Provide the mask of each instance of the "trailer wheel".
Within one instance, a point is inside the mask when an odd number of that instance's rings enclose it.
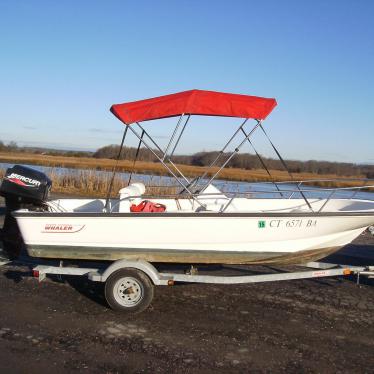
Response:
[[[110,275],[105,284],[105,296],[109,305],[113,310],[132,313],[138,313],[146,309],[152,301],[154,293],[153,284],[147,275],[143,272],[132,268],[121,269]]]

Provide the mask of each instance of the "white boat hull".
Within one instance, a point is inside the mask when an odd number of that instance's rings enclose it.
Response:
[[[106,213],[35,213],[19,212],[15,214],[29,254],[36,257],[111,260],[135,258],[155,262],[248,263],[283,262],[299,263],[301,258],[310,260],[323,257],[349,243],[374,222],[374,212],[363,213],[342,212],[313,214],[309,213],[182,213],[141,214]]]

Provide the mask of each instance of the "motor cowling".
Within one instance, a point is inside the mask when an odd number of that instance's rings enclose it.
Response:
[[[34,169],[20,165],[16,165],[7,169],[7,170],[0,187],[0,195],[10,199],[16,200],[20,204],[29,204],[40,205],[48,199],[49,193],[52,183],[50,179],[43,173]]]
[[[9,257],[14,258],[18,257],[24,245],[16,220],[12,215],[13,211],[25,208],[32,210],[45,210],[45,201],[47,201],[52,184],[51,180],[43,173],[34,169],[20,165],[16,165],[7,169],[0,187],[0,195],[5,198],[5,214],[4,225],[1,234],[1,239],[3,242],[3,247]]]

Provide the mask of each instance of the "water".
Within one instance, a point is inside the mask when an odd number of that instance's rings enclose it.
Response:
[[[224,192],[228,192],[249,193],[251,196],[259,198],[278,198],[282,195],[277,192],[276,186],[271,183],[255,183],[219,180],[214,181],[214,185]],[[92,170],[69,168],[55,167],[51,167],[35,165],[29,166],[48,175],[52,173],[59,175],[73,175],[80,176],[82,172],[86,172],[93,173],[100,177],[111,178],[112,172],[108,171]],[[158,186],[179,186],[178,182],[173,177],[165,176],[159,176],[144,174],[134,173],[132,177],[132,182],[142,182],[147,185]],[[332,196],[332,198],[351,198],[355,192],[355,198],[359,199],[374,200],[374,192],[351,190],[338,190]],[[324,198],[329,197],[331,191],[325,191],[321,188],[305,185],[301,187],[303,191],[310,190],[304,193],[305,197],[310,198]],[[295,184],[280,183],[278,189],[285,190],[298,191]],[[126,186],[130,174],[126,172],[119,172],[115,175],[122,179]],[[300,192],[284,192],[282,197],[302,198]],[[14,165],[7,163],[0,163],[0,169],[5,169]],[[262,191],[259,193],[254,191]]]

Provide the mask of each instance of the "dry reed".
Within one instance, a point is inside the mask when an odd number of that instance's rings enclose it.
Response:
[[[85,169],[67,174],[63,174],[53,171],[49,175],[53,183],[52,192],[96,196],[104,196],[108,190],[110,182],[111,173],[97,173],[98,170],[105,171],[113,170],[116,160],[106,159],[83,158],[21,153],[8,153],[0,152],[0,162],[31,164],[53,167],[65,167],[77,169]],[[231,181],[243,181],[258,182],[271,181],[265,170],[249,170],[233,168],[226,168],[219,174],[219,178]],[[167,175],[167,172],[161,163],[143,162],[140,161],[136,163],[134,171],[140,173],[158,175]],[[315,182],[308,184],[321,187],[343,187],[362,186],[362,182],[356,181],[341,180],[334,181]],[[293,173],[294,180],[334,179],[339,178],[337,175],[321,175],[310,173]],[[187,165],[177,165],[187,177],[194,177],[203,173],[207,169],[204,167],[193,166]],[[159,186],[151,186],[152,182],[152,177],[147,190],[156,194],[169,193],[177,188],[170,183],[165,190]],[[285,181],[290,180],[289,174],[285,171],[272,170],[271,172],[275,180],[280,181]],[[122,160],[118,164],[117,170],[120,172],[127,172],[132,170],[133,161]],[[116,193],[128,183],[121,178],[117,176],[114,178],[112,191]],[[219,168],[212,168],[209,175],[213,175]],[[1,170],[0,178],[4,176],[4,170]]]
[[[99,174],[91,170],[82,170],[77,173],[71,174],[61,174],[54,172],[50,173],[49,177],[52,179],[52,192],[78,195],[97,196],[106,196],[109,190],[112,176],[108,173],[103,173]],[[146,183],[146,193],[158,195],[171,194],[176,192],[176,187],[171,184],[164,186],[153,185],[151,180]],[[115,176],[112,183],[111,193],[111,197],[118,195],[118,191],[128,185],[127,180],[125,180],[119,176]]]
[[[0,162],[31,164],[53,167],[60,167],[80,169],[111,171],[117,162],[111,159],[98,159],[86,157],[78,157],[56,156],[37,154],[31,154],[16,152],[0,152]],[[259,169],[254,169],[250,170],[234,168],[225,168],[219,175],[220,179],[236,181],[271,181],[265,170]],[[156,175],[167,175],[167,171],[162,164],[150,162],[138,161],[135,166],[134,172]],[[294,179],[298,180],[315,179],[334,179],[343,177],[333,174],[326,174],[322,175],[311,173],[293,173]],[[196,166],[177,164],[178,168],[188,177],[194,177],[203,174],[207,168]],[[127,172],[132,171],[133,161],[125,160],[118,161],[117,171],[122,172]],[[274,179],[280,181],[285,181],[291,179],[287,171],[271,170]],[[359,185],[359,182],[347,182],[341,181],[337,187]],[[219,170],[217,167],[210,169],[208,175],[212,175]],[[356,178],[364,178],[364,176],[360,175]]]

